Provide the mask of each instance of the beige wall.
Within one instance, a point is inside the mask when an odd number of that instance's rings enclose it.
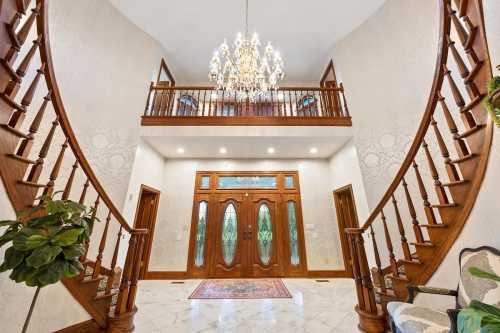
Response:
[[[124,204],[136,148],[139,142],[140,116],[144,109],[149,82],[157,73],[164,50],[158,43],[123,16],[107,1],[97,0],[74,1],[55,0],[50,2],[50,28],[55,71],[63,99],[72,124],[85,154],[101,182],[119,208]]]
[[[139,140],[139,117],[144,107],[149,81],[156,72],[164,51],[159,44],[126,19],[106,1],[93,0],[79,1],[52,0],[49,11],[51,42],[56,74],[62,97],[77,137],[97,175],[119,208],[124,202],[137,144]],[[49,332],[89,319],[88,315],[60,283],[42,289],[29,331],[42,333]],[[0,277],[0,321],[4,332],[20,331],[35,289],[13,283],[4,272]],[[0,219],[11,217],[14,213],[2,187],[0,191]],[[38,136],[43,138],[54,115],[51,110],[44,121],[44,129]],[[32,107],[35,111],[39,107],[44,88],[40,88],[35,97]],[[52,165],[57,148],[53,148],[46,160],[46,165]],[[35,158],[43,140],[37,140],[31,157]],[[64,162],[61,178],[68,172],[71,159]],[[35,63],[26,78],[27,83],[31,80],[38,65]],[[63,142],[59,134],[55,139],[53,147],[57,147]],[[96,226],[95,235],[99,238],[103,224]],[[41,179],[46,179],[50,168],[46,166]],[[78,178],[74,188],[81,188],[82,179]],[[116,235],[116,228],[111,228],[110,234]],[[110,254],[105,252],[105,260],[110,260]],[[95,254],[95,248],[91,248],[90,253]],[[95,193],[89,193],[89,197],[94,197]],[[29,127],[30,118],[25,123]],[[34,113],[29,113],[28,118],[32,117]],[[65,185],[57,183],[58,188]],[[0,255],[3,259],[3,248]]]
[[[344,84],[351,114],[353,118],[354,140],[358,151],[369,207],[374,207],[397,171],[413,138],[425,107],[432,82],[437,50],[437,29],[438,21],[437,1],[389,0],[358,28],[334,46],[332,53],[337,75]]]

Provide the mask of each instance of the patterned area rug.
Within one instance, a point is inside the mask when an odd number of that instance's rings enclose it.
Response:
[[[211,280],[203,280],[198,287],[194,290],[189,299],[254,299],[277,298],[293,298],[281,279],[213,279]]]

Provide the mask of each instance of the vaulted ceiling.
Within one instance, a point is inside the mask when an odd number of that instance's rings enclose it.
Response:
[[[270,40],[281,53],[285,61],[286,83],[308,83],[317,82],[330,57],[330,52],[335,42],[347,35],[371,15],[385,0],[250,0],[249,20],[250,32],[257,32],[263,44]],[[213,52],[226,37],[231,44],[237,32],[244,30],[244,0],[214,0],[210,1],[190,0],[109,0],[112,4],[135,24],[161,43],[166,50],[169,65],[179,83],[207,83],[208,64]]]

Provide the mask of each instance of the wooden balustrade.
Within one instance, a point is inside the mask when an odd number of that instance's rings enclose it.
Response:
[[[47,16],[49,0],[7,0],[0,2],[0,19],[6,28],[0,31],[0,78],[0,173],[8,195],[15,210],[21,211],[38,204],[40,195],[56,195],[63,199],[73,200],[92,208],[91,219],[95,222],[91,232],[97,230],[101,232],[93,233],[84,253],[80,259],[86,270],[93,271],[90,275],[83,271],[75,279],[66,279],[62,282],[102,328],[114,327],[113,332],[131,332],[133,328],[133,317],[142,250],[147,230],[131,228],[98,180],[81,149],[70,124],[56,81],[52,60]],[[117,274],[121,271],[119,253],[126,253],[124,273],[118,288],[114,284]],[[125,251],[126,243],[120,241],[122,237],[130,237],[130,247]],[[105,291],[99,289],[101,279],[107,279]],[[36,36],[32,43],[25,43],[32,32]],[[119,302],[115,308],[112,299],[117,293]],[[15,69],[16,57],[23,55]],[[35,63],[40,63],[39,68],[32,68]],[[41,147],[34,153],[31,147]],[[104,219],[101,212],[106,212]]]
[[[382,332],[385,321],[384,313],[387,303],[392,300],[405,300],[407,284],[424,284],[437,268],[460,233],[474,205],[486,168],[492,136],[492,124],[483,105],[479,102],[485,97],[487,82],[492,76],[486,44],[480,0],[457,0],[453,3],[449,0],[440,0],[440,28],[439,47],[433,83],[426,108],[414,139],[401,166],[387,190],[362,227],[346,231],[353,263],[353,272],[356,285],[358,300],[357,310],[360,318],[360,328],[366,332]],[[375,266],[371,270],[376,287],[372,288],[367,258],[363,245],[363,235],[371,236]],[[408,210],[402,210],[398,205],[398,194],[402,194]],[[392,243],[397,234],[401,241],[401,251],[396,251]],[[380,240],[385,241],[386,248],[379,252]],[[375,294],[380,303],[380,307],[372,305]],[[452,98],[455,102],[452,108],[445,101]],[[440,131],[440,124],[448,126],[448,131]],[[462,51],[466,54],[470,65],[461,57]],[[452,41],[451,35],[457,36],[460,43]],[[432,187],[436,190],[430,196],[427,189]],[[374,233],[376,224],[382,232]],[[462,90],[467,92],[468,100],[462,95]],[[407,228],[412,228],[413,234],[406,233]],[[447,148],[452,141],[454,149]],[[426,222],[418,221],[420,215]],[[417,202],[411,198],[422,198]]]
[[[338,88],[321,88],[313,87],[291,88],[281,88],[275,91],[271,91],[252,100],[247,98],[241,99],[236,92],[220,91],[210,87],[181,87],[158,85],[151,83],[144,113],[142,117],[142,125],[148,126],[161,125],[314,125],[337,126],[351,126],[351,120],[342,83]]]

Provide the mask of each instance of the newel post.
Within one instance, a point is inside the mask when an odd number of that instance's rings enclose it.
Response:
[[[363,234],[365,230],[360,228],[349,228],[345,230],[347,235],[350,254],[352,259],[353,277],[355,281],[358,303],[355,308],[359,318],[358,328],[363,332],[372,333],[380,333],[385,332],[386,324],[385,317],[381,308],[375,303],[375,294],[365,249],[364,245]]]
[[[137,288],[138,274],[142,257],[142,249],[144,245],[144,238],[148,231],[144,229],[133,229],[130,234],[129,245],[125,262],[117,301],[114,314],[108,318],[108,322],[107,333],[128,333],[133,332],[134,328],[133,320],[138,308],[135,305],[135,299]]]

